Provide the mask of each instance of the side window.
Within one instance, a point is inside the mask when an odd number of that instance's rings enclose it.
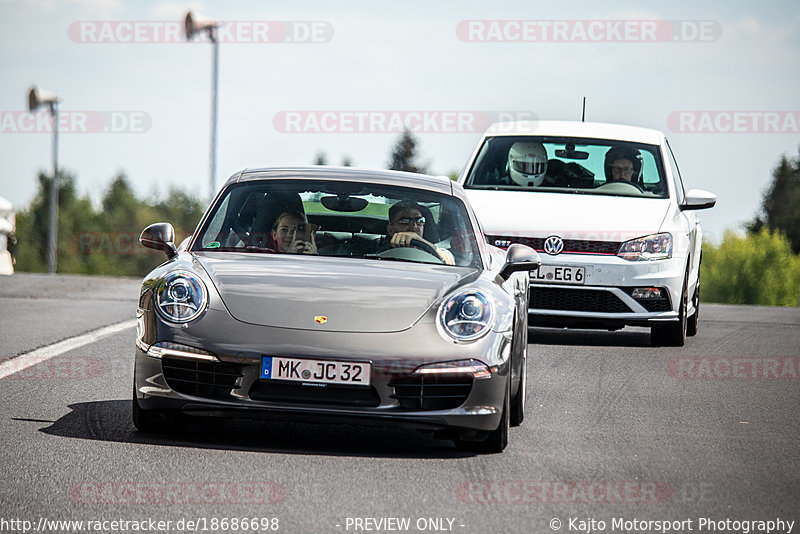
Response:
[[[684,203],[685,197],[685,192],[677,163],[671,148],[668,142],[666,144],[668,149],[669,161],[676,193],[676,197],[679,205]]]

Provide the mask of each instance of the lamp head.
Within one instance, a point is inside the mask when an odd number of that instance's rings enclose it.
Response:
[[[211,18],[196,14],[191,11],[188,11],[185,17],[184,23],[185,29],[185,33],[187,41],[192,39],[197,33],[204,31],[210,31],[220,26],[220,22],[212,20]]]
[[[29,111],[33,112],[40,107],[44,105],[52,106],[61,100],[54,92],[42,90],[34,85],[30,89],[28,93],[28,107]]]

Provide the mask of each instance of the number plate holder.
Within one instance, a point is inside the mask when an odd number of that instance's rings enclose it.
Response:
[[[262,356],[260,379],[265,380],[272,380],[358,386],[371,386],[371,363],[367,362],[320,360],[270,356]]]
[[[585,282],[585,267],[554,265],[541,265],[538,270],[530,272],[530,281],[533,283],[551,283],[560,284],[583,285]]]

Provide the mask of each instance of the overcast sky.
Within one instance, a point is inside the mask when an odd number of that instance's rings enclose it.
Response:
[[[687,188],[707,189],[719,195],[718,207],[701,214],[706,234],[717,242],[725,229],[737,229],[754,215],[780,155],[797,156],[800,143],[800,5],[795,1],[708,1],[636,2],[625,0],[555,2],[507,1],[289,1],[178,2],[106,0],[0,0],[0,194],[22,209],[35,196],[37,172],[51,169],[51,139],[44,112],[36,119],[25,113],[27,90],[33,83],[59,94],[65,132],[58,137],[60,166],[76,175],[79,192],[97,201],[117,173],[124,172],[140,195],[164,194],[172,185],[208,197],[212,46],[206,42],[186,43],[178,30],[188,8],[224,22],[220,58],[217,186],[240,168],[311,163],[320,150],[336,165],[347,155],[359,167],[385,168],[400,120],[417,129],[422,155],[433,175],[460,171],[489,121],[504,117],[580,120],[582,98],[587,96],[586,120],[629,124],[664,130],[676,153]]]

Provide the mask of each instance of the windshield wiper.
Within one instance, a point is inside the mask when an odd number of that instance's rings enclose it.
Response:
[[[264,247],[252,246],[252,245],[244,248],[244,252],[259,253],[265,253],[274,254],[278,252],[276,250]]]
[[[202,248],[192,251],[195,252],[223,252],[246,253],[278,253],[275,250],[261,247],[251,246],[246,247],[224,247],[206,248]]]
[[[413,263],[422,264],[431,264],[435,265],[436,263],[432,262],[403,258],[382,256],[379,254],[364,254],[362,257],[365,259],[371,259],[387,261],[392,261]]]

